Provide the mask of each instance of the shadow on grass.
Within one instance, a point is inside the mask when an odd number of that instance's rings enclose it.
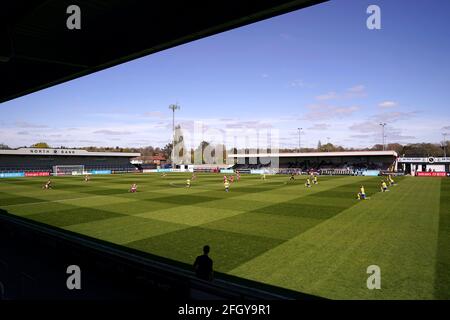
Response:
[[[0,209],[0,224],[14,224],[21,227],[25,231],[41,233],[61,241],[65,242],[69,241],[69,245],[73,245],[95,251],[100,257],[105,254],[129,254],[144,260],[150,265],[154,263],[155,268],[161,268],[161,264],[166,265],[165,272],[173,272],[173,276],[186,279],[194,277],[193,267],[188,264],[119,245],[66,230],[62,229],[26,218],[13,215],[4,210]],[[229,285],[240,285],[252,289],[256,289],[264,291],[273,295],[274,299],[316,300],[323,298],[283,288],[245,279],[219,272],[215,272],[215,279]],[[220,285],[215,280],[210,285]],[[132,257],[128,257],[130,263],[133,263]],[[224,290],[222,285],[221,290]],[[31,246],[30,250],[33,250]]]

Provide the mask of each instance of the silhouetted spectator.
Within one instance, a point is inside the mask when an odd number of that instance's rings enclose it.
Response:
[[[207,245],[206,244],[203,248],[203,252],[204,254],[197,257],[194,263],[194,267],[197,277],[204,280],[211,281],[213,278],[213,263],[212,259],[208,256],[210,249],[211,248]]]

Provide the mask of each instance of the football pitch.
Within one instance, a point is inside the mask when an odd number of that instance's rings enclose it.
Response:
[[[191,174],[169,173],[165,178],[158,174],[115,175],[93,176],[91,181],[85,182],[83,176],[53,177],[54,189],[42,191],[41,187],[47,178],[0,179],[0,208],[16,215],[191,265],[204,244],[210,244],[215,271],[280,287],[333,299],[450,299],[450,179],[409,177],[396,178],[398,184],[385,193],[379,192],[380,177],[319,177],[319,184],[305,189],[305,177],[298,177],[291,183],[286,176],[267,176],[266,182],[256,175],[242,175],[241,181],[232,183],[228,193],[224,191],[222,174],[198,174],[190,189],[185,187],[185,181]],[[381,289],[368,290],[367,285],[367,268],[371,265],[378,265],[381,271]],[[362,183],[370,199],[358,202],[356,195]],[[128,193],[131,183],[138,183],[138,193]]]

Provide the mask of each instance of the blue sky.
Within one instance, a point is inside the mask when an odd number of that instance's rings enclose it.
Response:
[[[440,142],[443,132],[450,132],[450,1],[393,1],[335,0],[329,2],[273,18],[183,45],[7,102],[0,105],[0,141],[14,147],[28,145],[41,140],[47,141],[53,146],[143,146],[147,145],[164,146],[171,138],[171,112],[167,107],[176,101],[181,107],[176,120],[187,133],[202,122],[205,139],[220,142],[222,133],[231,129],[235,132],[248,130],[277,132],[279,147],[296,147],[298,143],[298,126],[303,128],[302,147],[315,147],[320,140],[351,147],[365,147],[381,142],[380,121],[387,123],[386,130],[387,142]],[[371,3],[381,7],[381,30],[366,29],[367,8]],[[191,140],[194,145],[201,138],[197,136]]]

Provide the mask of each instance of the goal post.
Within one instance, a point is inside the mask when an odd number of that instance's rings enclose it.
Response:
[[[68,175],[81,175],[85,174],[85,172],[84,165],[55,165],[57,166],[53,166],[53,175],[57,176]]]

